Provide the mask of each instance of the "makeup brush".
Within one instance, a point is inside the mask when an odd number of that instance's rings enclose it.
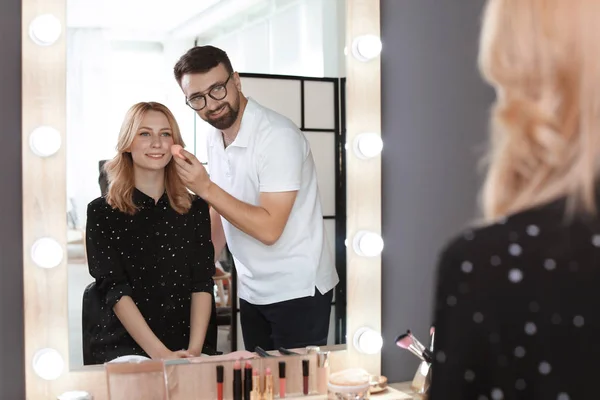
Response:
[[[407,333],[411,338],[416,347],[422,352],[427,348],[418,340],[416,338],[409,329],[408,331],[407,329]]]
[[[261,357],[272,357],[274,356],[270,354],[262,348],[260,346],[256,346],[255,348],[255,352]]]
[[[432,353],[434,350],[434,344],[435,332],[435,328],[432,326],[430,329],[430,345],[429,349]]]
[[[412,336],[409,332],[405,334],[401,335],[397,338],[395,342],[397,346],[408,350],[420,359],[429,363],[433,362],[433,356],[431,352],[426,348],[422,350],[417,345],[414,341]]]
[[[407,330],[407,334],[410,336],[413,341],[414,345],[420,350],[426,360],[433,360],[433,351],[428,349],[412,334],[410,330]]]
[[[408,334],[402,334],[396,338],[395,342],[398,347],[405,349],[409,351],[423,361],[425,361],[425,360],[421,351],[415,347],[412,340]]]

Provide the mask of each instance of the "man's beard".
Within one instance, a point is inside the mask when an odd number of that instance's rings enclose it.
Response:
[[[214,112],[214,114],[219,113],[225,106],[225,110],[224,114],[217,118],[213,119],[211,117],[212,113],[207,115],[205,120],[211,125],[215,128],[221,130],[225,130],[231,127],[237,119],[239,111],[239,107],[235,109],[229,104],[227,103],[220,108]]]

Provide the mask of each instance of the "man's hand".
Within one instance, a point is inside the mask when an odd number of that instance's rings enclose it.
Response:
[[[172,148],[173,158],[176,164],[176,170],[186,187],[199,196],[204,199],[206,196],[211,183],[209,176],[206,170],[199,160],[194,155],[183,149],[175,151]]]

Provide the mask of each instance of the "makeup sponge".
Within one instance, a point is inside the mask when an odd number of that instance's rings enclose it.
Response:
[[[181,153],[181,152],[183,149],[183,147],[181,145],[175,144],[171,146],[171,152],[173,155],[178,157],[182,159],[186,159],[185,158]]]

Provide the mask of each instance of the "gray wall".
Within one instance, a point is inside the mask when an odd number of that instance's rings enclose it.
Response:
[[[21,0],[0,0],[0,122],[2,126],[0,131],[2,155],[0,159],[0,187],[2,191],[0,199],[0,400],[25,399],[24,388],[22,279],[22,237],[21,150]]]
[[[381,0],[382,43],[382,123],[384,146],[382,171],[383,187],[383,236],[386,243],[383,256],[383,306],[382,317],[384,344],[382,365],[383,373],[393,382],[413,379],[418,362],[412,354],[397,348],[393,342],[396,336],[410,329],[423,341],[427,341],[432,312],[432,291],[438,251],[450,237],[477,215],[477,196],[481,175],[475,170],[486,141],[488,109],[493,99],[493,92],[479,77],[476,64],[478,33],[483,0]]]

